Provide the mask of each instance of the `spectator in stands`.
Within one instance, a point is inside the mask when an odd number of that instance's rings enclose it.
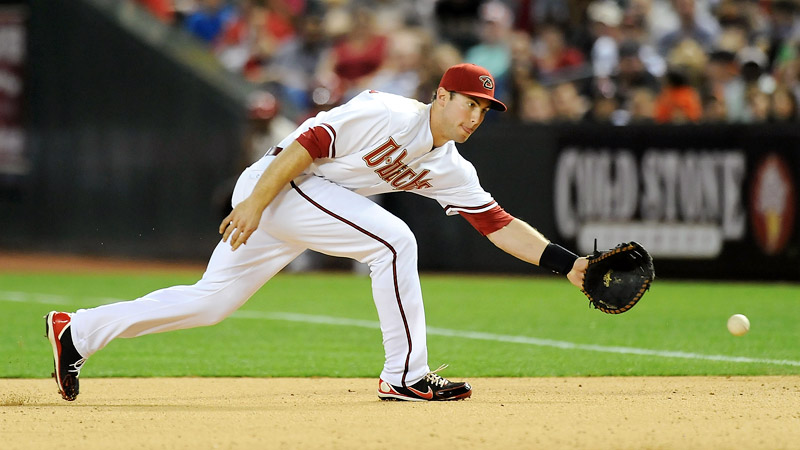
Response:
[[[554,121],[561,122],[577,122],[583,120],[586,113],[590,107],[588,100],[580,94],[576,86],[573,82],[565,81],[555,86],[552,91],[552,97],[555,114]]]
[[[196,37],[211,45],[225,30],[231,21],[235,20],[237,11],[234,5],[224,0],[198,0],[198,8],[187,16],[184,21],[184,25],[187,30]]]
[[[645,43],[643,39],[648,43],[652,43],[654,39],[652,31],[653,27],[651,23],[651,13],[653,10],[653,0],[629,0],[623,14],[623,27],[629,27],[634,25],[640,28],[643,34],[638,36],[638,30],[624,30],[624,38],[637,40],[641,44]],[[630,34],[636,32],[636,37]]]
[[[421,82],[424,55],[428,54],[431,38],[425,30],[414,28],[402,28],[392,33],[389,37],[389,47],[388,56],[380,70],[374,75],[370,84],[371,89],[413,98],[416,96]]]
[[[777,0],[772,2],[769,9],[768,22],[768,26],[766,32],[767,50],[770,61],[774,60],[781,50],[785,45],[792,45],[800,39],[800,21],[798,18],[798,8],[800,7],[796,1],[788,0]]]
[[[741,3],[732,1],[726,1],[720,7],[720,30],[715,43],[714,50],[723,50],[735,53],[749,44],[752,38],[757,38],[757,34],[755,34],[749,20],[741,15],[741,10],[737,7]]]
[[[621,43],[619,49],[619,63],[617,73],[611,77],[616,87],[616,96],[619,100],[623,104],[629,100],[634,90],[640,88],[646,88],[651,91],[656,92],[660,90],[661,84],[659,80],[648,71],[646,69],[640,57],[640,46],[638,42],[629,40]]]
[[[721,110],[725,112],[724,122],[744,122],[745,100],[745,84],[740,76],[739,67],[735,60],[735,54],[729,51],[718,50],[711,53],[705,72],[705,81],[703,87],[706,100],[704,109],[709,116],[707,120],[712,122],[721,121],[719,114]]]
[[[771,104],[770,93],[765,92],[756,85],[748,86],[747,99],[747,108],[749,120],[750,123],[765,123],[770,121]]]
[[[498,0],[491,0],[481,5],[479,12],[480,21],[480,39],[479,43],[469,48],[464,55],[465,61],[484,67],[493,74],[495,82],[495,95],[502,99],[508,98],[510,77],[511,59],[511,33],[514,19],[510,8],[504,3]]]
[[[297,34],[283,44],[268,62],[263,72],[265,76],[263,82],[273,85],[288,115],[292,117],[296,117],[301,114],[305,114],[312,104],[309,94],[310,87],[315,83],[315,78],[320,71],[321,62],[326,59],[331,47],[331,42],[324,29],[323,20],[325,11],[321,8],[310,5],[304,13],[295,19]]]
[[[718,94],[712,93],[707,93],[703,99],[703,108],[702,121],[703,123],[716,124],[724,123],[728,121],[727,112],[727,108],[724,97]]]
[[[690,39],[698,43],[704,51],[710,51],[715,40],[714,30],[707,29],[696,20],[695,0],[672,0],[673,7],[678,17],[679,23],[678,27],[660,38],[658,45],[659,53],[663,56],[669,55],[671,51],[686,39]]]
[[[588,114],[584,115],[583,120],[601,120],[602,112],[609,107],[609,100],[616,95],[616,88],[611,76],[616,72],[619,62],[619,41],[621,37],[620,28],[623,11],[615,0],[595,0],[588,6],[587,16],[591,33],[594,38],[590,54],[592,70],[592,76],[587,82],[582,84],[581,91],[586,94],[589,101],[587,108]],[[599,111],[595,111],[595,100],[604,104],[598,105]]]
[[[622,18],[622,11],[617,3],[612,0],[595,0],[589,6],[587,12],[592,32],[595,39],[591,49],[591,60],[594,77],[598,79],[608,79],[616,70],[618,63],[618,41],[621,37],[619,28]]]
[[[264,81],[265,75],[261,69],[272,57],[281,46],[294,35],[294,30],[291,20],[291,12],[283,0],[272,0],[265,2],[258,0],[243,0],[240,4],[238,14],[231,20],[217,40],[214,47],[221,62],[229,70],[242,73],[248,80],[259,83]]]
[[[666,62],[652,43],[652,38],[646,26],[646,22],[642,12],[637,11],[632,5],[624,14],[620,28],[620,42],[638,43],[638,57],[644,65],[645,69],[655,78],[660,79],[666,73]]]
[[[736,54],[736,60],[739,64],[739,69],[742,77],[747,84],[757,83],[763,76],[772,76],[769,72],[769,65],[768,56],[758,47],[750,45],[739,50]]]
[[[332,73],[341,80],[345,93],[342,101],[346,101],[368,87],[368,82],[383,64],[388,52],[388,38],[375,29],[374,23],[375,15],[373,10],[366,6],[355,6],[350,17],[350,23],[346,25],[346,32],[334,46],[326,61],[322,62],[322,72]]]
[[[626,105],[629,115],[628,124],[650,124],[654,123],[655,111],[655,106],[656,92],[646,87],[641,87],[633,90]]]
[[[581,51],[567,42],[563,30],[556,24],[541,24],[537,29],[533,44],[533,50],[537,72],[539,79],[544,80],[567,78],[584,75],[580,73],[587,60]]]
[[[769,100],[769,94],[775,89],[776,81],[767,70],[768,64],[768,58],[766,54],[755,46],[747,46],[739,51],[736,56],[736,60],[739,64],[739,70],[741,79],[744,84],[745,100],[745,107],[741,116],[744,123],[760,123],[768,120]]]
[[[519,103],[519,110],[518,117],[522,123],[535,123],[544,124],[552,122],[555,117],[555,112],[552,102],[550,93],[547,88],[535,83],[531,83],[522,91]]]
[[[776,79],[776,83],[784,86],[788,89],[793,92],[795,96],[800,95],[800,83],[797,81],[800,80],[800,49],[797,42],[792,42],[782,46],[773,63],[773,75]]]
[[[703,80],[708,60],[708,55],[697,42],[689,38],[682,41],[670,51],[667,61],[669,67],[680,67],[683,73],[687,78],[688,84],[696,88],[700,86]]]
[[[771,98],[769,115],[770,121],[778,123],[794,123],[798,121],[798,100],[792,91],[785,86],[779,85],[772,94]]]
[[[655,121],[660,124],[669,123],[675,124],[694,123],[699,122],[702,116],[702,104],[697,90],[691,86],[685,68],[679,67],[671,67],[667,73],[665,83],[655,105]]]
[[[620,105],[617,97],[613,95],[607,96],[603,92],[597,91],[591,102],[589,110],[584,117],[584,122],[603,124],[623,125],[627,122],[627,118],[620,120],[619,116],[615,114],[619,109]]]

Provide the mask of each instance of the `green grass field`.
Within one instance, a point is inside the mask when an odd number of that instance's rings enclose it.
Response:
[[[710,283],[657,280],[638,306],[623,315],[611,316],[589,308],[584,295],[564,280],[550,277],[488,277],[422,274],[429,331],[428,341],[430,366],[448,363],[447,377],[492,376],[715,375],[800,374],[800,285],[770,283]],[[117,340],[88,360],[82,377],[165,376],[281,376],[376,377],[382,368],[383,352],[368,277],[345,274],[280,274],[263,287],[244,307],[216,326]],[[69,311],[137,297],[156,289],[178,284],[192,284],[201,274],[177,271],[168,273],[84,274],[0,274],[0,307],[6,320],[0,338],[0,377],[48,377],[52,370],[51,351],[45,337],[42,316],[52,309]],[[725,320],[735,312],[747,315],[752,325],[750,333],[740,338],[728,334]]]

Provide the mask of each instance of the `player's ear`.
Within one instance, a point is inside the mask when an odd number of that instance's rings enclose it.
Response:
[[[435,99],[436,102],[443,106],[450,97],[450,93],[446,89],[442,87],[438,87],[436,92]]]

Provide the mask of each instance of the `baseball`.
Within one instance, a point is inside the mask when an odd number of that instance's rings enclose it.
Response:
[[[750,328],[750,324],[749,319],[745,316],[741,314],[734,314],[728,319],[727,323],[727,327],[730,333],[735,336],[742,336],[748,332]]]

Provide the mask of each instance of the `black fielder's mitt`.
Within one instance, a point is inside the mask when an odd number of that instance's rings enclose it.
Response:
[[[628,243],[622,243],[610,250],[601,253],[595,250],[594,254],[588,257],[589,262],[585,274],[582,290],[589,300],[591,306],[609,314],[619,314],[629,310],[637,303],[648,289],[655,276],[653,261],[651,256],[639,243],[632,241]]]

